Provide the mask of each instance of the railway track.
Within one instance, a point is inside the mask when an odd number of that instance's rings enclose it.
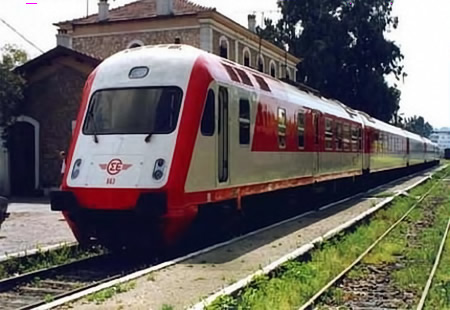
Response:
[[[104,255],[86,259],[65,265],[29,273],[0,281],[0,310],[19,309],[49,309],[83,297],[109,287],[120,284],[185,261],[193,257],[201,255],[269,229],[294,219],[288,220],[254,231],[240,237],[220,243],[173,260],[169,260],[156,266],[155,261],[151,262],[139,261],[131,261],[125,256]],[[336,205],[341,202],[337,202],[328,206]]]
[[[408,258],[400,256],[394,264],[383,264],[379,266],[373,266],[369,264],[365,264],[363,260],[402,223],[406,222],[411,213],[426,200],[439,183],[436,183],[396,222],[391,226],[356,259],[344,270],[324,286],[318,292],[299,308],[299,310],[316,309],[334,309],[342,306],[346,309],[358,310],[377,309],[397,309],[406,307],[411,308],[415,307],[417,303],[417,299],[413,291],[401,290],[392,285],[391,280],[391,274],[405,267],[408,262]],[[434,208],[424,209],[424,218],[416,223],[410,223],[413,229],[408,231],[405,238],[410,239],[417,239],[417,236],[431,226],[436,212]],[[450,218],[440,243],[440,247],[436,257],[435,262],[417,308],[419,310],[423,309],[435,272],[439,264],[440,259],[450,226]],[[339,287],[344,296],[350,296],[341,304],[337,305],[326,296],[330,289]],[[357,268],[365,276],[354,279],[348,277],[349,273]],[[420,247],[420,244],[414,244],[414,240],[408,240],[412,246]]]
[[[59,266],[32,272],[2,280],[0,282],[0,310],[19,309],[31,309],[47,303],[98,285],[118,278],[124,275],[143,268],[146,268],[152,264],[136,260],[131,260],[124,255],[117,255],[108,254],[84,259]]]

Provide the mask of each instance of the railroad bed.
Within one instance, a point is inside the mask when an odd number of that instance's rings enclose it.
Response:
[[[410,177],[404,178],[369,193],[355,196],[345,201],[326,206],[317,211],[312,211],[292,219],[271,226],[227,242],[175,260],[166,262],[90,289],[38,308],[45,309],[59,306],[61,310],[67,308],[62,303],[70,303],[70,307],[78,309],[115,309],[119,307],[126,309],[160,309],[168,305],[172,306],[176,309],[180,309],[198,302],[204,298],[233,283],[238,286],[244,283],[238,279],[250,277],[259,271],[264,266],[268,266],[275,261],[287,258],[286,253],[293,253],[340,226],[358,217],[364,213],[392,200],[394,195],[398,195],[406,189],[414,187],[429,178],[430,172],[423,172]],[[122,283],[132,281],[128,287],[134,289],[123,289]],[[91,294],[88,299],[83,299],[87,294]]]

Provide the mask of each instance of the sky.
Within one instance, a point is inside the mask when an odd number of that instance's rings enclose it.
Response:
[[[444,127],[450,127],[450,0],[394,0],[394,15],[399,17],[400,21],[399,28],[386,35],[398,44],[405,56],[404,65],[408,77],[398,85],[402,92],[400,113],[407,117],[415,115],[421,115],[436,128]],[[98,11],[97,0],[35,0],[38,4],[32,5],[26,4],[27,0],[0,0],[0,18],[10,24],[42,50],[46,51],[56,46],[56,28],[52,24],[57,22],[85,16],[88,2],[90,15]],[[211,7],[216,7],[218,11],[246,26],[248,14],[253,13],[257,14],[258,24],[265,17],[278,18],[276,0],[191,0],[199,4]],[[31,57],[36,57],[41,53],[0,22],[0,47],[9,42],[25,49]],[[135,1],[133,0],[110,0],[111,8]]]

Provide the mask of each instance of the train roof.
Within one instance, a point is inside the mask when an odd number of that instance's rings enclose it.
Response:
[[[430,140],[374,118],[363,112],[355,110],[336,100],[324,97],[317,91],[304,85],[300,84],[287,83],[271,76],[199,49],[188,45],[164,44],[139,47],[122,51],[106,59],[99,67],[125,64],[129,60],[121,58],[125,53],[134,58],[143,60],[147,57],[151,57],[159,60],[167,59],[162,66],[165,71],[170,66],[175,73],[178,67],[193,66],[195,62],[202,55],[208,64],[208,69],[215,79],[223,83],[232,84],[238,84],[243,87],[261,90],[266,95],[275,98],[281,98],[289,102],[300,105],[305,108],[318,110],[322,112],[355,122],[362,123],[366,126],[426,143],[433,144]],[[259,79],[263,79],[263,83],[269,88],[263,91]],[[248,78],[248,83],[243,82],[242,71]]]

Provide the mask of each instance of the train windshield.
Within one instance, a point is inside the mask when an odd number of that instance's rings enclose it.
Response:
[[[145,88],[123,89],[104,90],[98,91],[92,97],[83,129],[83,133],[87,135],[128,134],[168,134],[174,131],[177,125],[180,109],[182,97],[182,90],[176,87],[159,87],[157,88]]]

